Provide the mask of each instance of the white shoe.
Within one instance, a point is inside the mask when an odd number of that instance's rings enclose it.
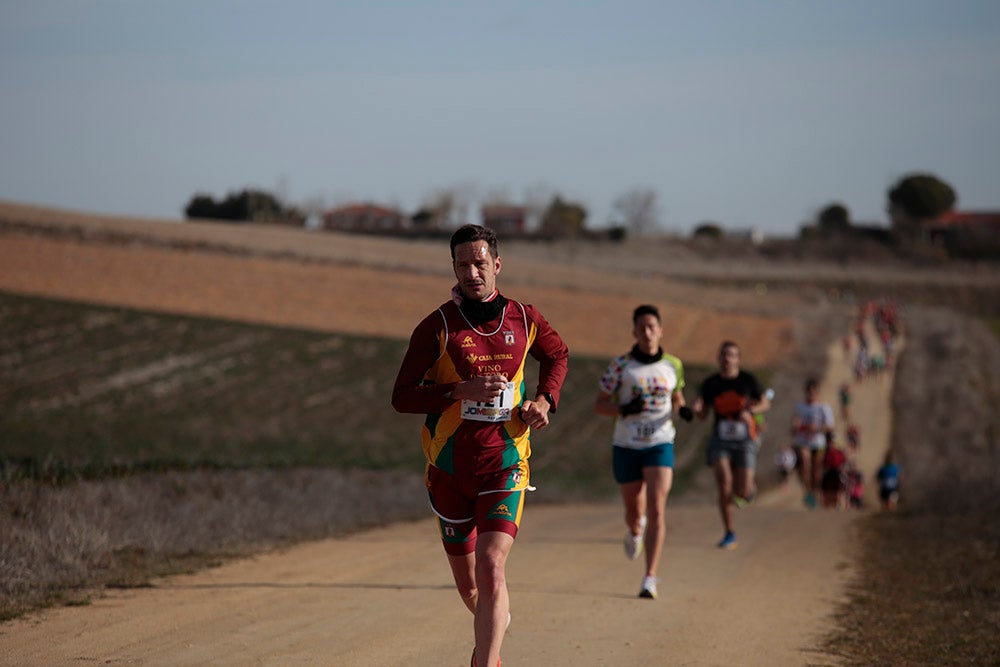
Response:
[[[647,520],[644,515],[640,520],[640,531],[638,535],[633,535],[630,531],[626,533],[624,541],[624,549],[626,556],[629,560],[634,560],[642,553]]]
[[[658,579],[653,576],[645,576],[643,580],[642,587],[639,594],[639,598],[653,599],[657,599],[657,585]]]

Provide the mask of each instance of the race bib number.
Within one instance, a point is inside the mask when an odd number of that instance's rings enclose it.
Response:
[[[636,421],[627,423],[629,429],[629,433],[633,442],[648,442],[652,441],[653,437],[657,430],[657,426],[655,422],[643,421]]]
[[[717,426],[717,433],[720,440],[729,441],[742,441],[749,439],[749,431],[746,423],[742,420],[720,419]]]
[[[514,398],[514,386],[513,382],[508,382],[502,394],[490,402],[482,402],[467,400],[463,400],[461,404],[461,418],[470,420],[492,422],[502,422],[511,420]]]

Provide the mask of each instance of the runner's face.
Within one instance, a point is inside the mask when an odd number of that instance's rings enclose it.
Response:
[[[719,361],[720,369],[724,375],[733,375],[737,374],[739,370],[740,356],[738,348],[730,345],[721,350],[719,356]]]
[[[655,354],[659,349],[662,336],[662,328],[658,319],[653,314],[645,314],[636,319],[634,325],[633,334],[641,350],[648,354]]]
[[[479,240],[457,245],[455,249],[454,270],[461,291],[464,297],[474,300],[481,301],[492,295],[496,285],[496,276],[500,273],[500,257],[493,258],[485,241]]]

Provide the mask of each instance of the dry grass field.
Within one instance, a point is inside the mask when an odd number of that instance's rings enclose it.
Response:
[[[658,303],[665,314],[666,347],[693,364],[711,364],[719,341],[730,337],[742,343],[747,366],[769,370],[779,397],[798,396],[802,377],[823,372],[827,346],[846,332],[859,299],[887,297],[904,303],[907,345],[897,372],[892,435],[906,474],[902,512],[892,515],[873,514],[863,522],[858,541],[860,570],[826,650],[850,664],[999,664],[995,627],[1000,627],[1000,531],[998,527],[1000,440],[1000,344],[979,319],[1000,312],[1000,277],[994,266],[925,264],[889,259],[845,263],[792,253],[779,257],[739,247],[710,248],[670,239],[623,243],[503,243],[502,290],[539,306],[576,353],[602,359],[621,352],[629,342],[628,314],[638,302]],[[308,331],[406,339],[413,325],[446,296],[451,285],[446,242],[362,237],[259,226],[109,218],[0,202],[0,290],[10,293]],[[71,491],[3,482],[3,520],[15,521],[40,503],[50,508],[50,529],[72,533],[85,504],[136,506],[135,521],[164,527],[159,542],[180,542],[182,534],[163,521],[162,508],[142,507],[143,496],[198,514],[228,493],[246,505],[270,488],[275,525],[288,521],[298,503],[320,503],[317,488],[330,485],[329,473],[298,471],[293,495],[266,470],[181,473],[74,486]],[[87,582],[106,581],[96,569],[114,570],[118,585],[136,585],[152,574],[201,565],[196,547],[180,545],[159,559],[128,550],[112,553],[108,562],[73,572],[63,587],[83,591],[62,600],[86,600]],[[375,484],[400,487],[402,478],[336,472],[345,498]],[[253,544],[310,536],[311,525],[298,536],[275,534],[249,536]],[[790,407],[777,405],[771,422],[786,424]],[[243,552],[241,544],[227,544],[210,557]],[[36,556],[65,546],[42,543],[30,546]],[[692,481],[702,492],[712,484],[703,477]],[[609,324],[596,331],[592,325],[596,314]],[[212,522],[226,522],[221,502]],[[1,554],[12,554],[16,545],[0,544]],[[374,514],[398,511],[373,507]]]

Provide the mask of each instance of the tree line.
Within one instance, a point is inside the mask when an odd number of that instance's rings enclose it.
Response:
[[[905,243],[919,241],[927,224],[955,207],[957,197],[954,187],[934,174],[914,173],[902,177],[886,191],[887,210],[891,223],[890,230],[883,230],[882,239]],[[217,201],[207,193],[196,193],[183,210],[188,219],[209,219],[236,222],[267,222],[303,226],[310,212],[319,214],[321,206],[315,203],[303,208],[287,205],[277,196],[262,189],[243,189]],[[586,225],[588,210],[583,204],[565,199],[561,195],[534,191],[521,207],[534,217],[537,235],[548,239],[596,235]],[[598,235],[620,241],[627,236],[646,236],[660,228],[660,210],[655,189],[638,187],[625,192],[613,201],[613,222]],[[435,190],[409,218],[415,230],[450,229],[467,220],[471,199],[469,185]],[[804,239],[840,237],[863,233],[873,236],[873,226],[855,225],[846,206],[838,202],[832,202],[816,212],[816,219],[801,225],[799,236]],[[695,226],[692,237],[717,239],[728,235],[722,223],[706,221]],[[490,193],[484,204],[515,206],[504,193]]]

